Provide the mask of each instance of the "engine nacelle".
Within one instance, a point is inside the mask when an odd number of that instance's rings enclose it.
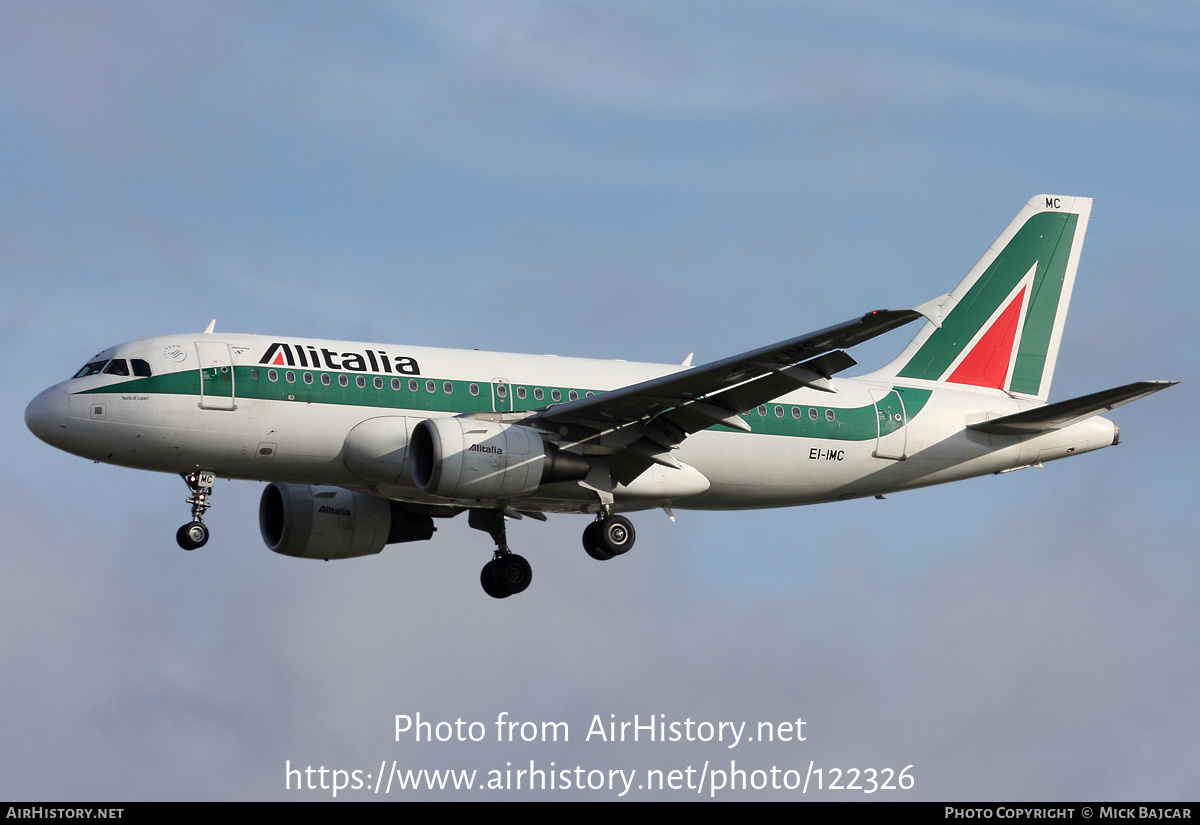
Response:
[[[343,447],[343,460],[348,469],[360,477],[376,484],[411,483],[407,451],[410,434],[422,419],[399,416],[380,416],[360,422],[348,434]]]
[[[429,539],[435,530],[431,517],[412,513],[396,502],[336,487],[272,483],[264,490],[260,503],[259,521],[262,538],[271,551],[294,557],[321,559],[347,558],[379,553],[386,544]]]
[[[414,428],[409,446],[413,479],[419,488],[430,494],[446,498],[485,500],[499,500],[528,494],[544,483],[576,480],[586,478],[589,468],[587,460],[581,456],[564,452],[545,442],[537,431],[529,427],[471,418],[454,417],[424,420]]]

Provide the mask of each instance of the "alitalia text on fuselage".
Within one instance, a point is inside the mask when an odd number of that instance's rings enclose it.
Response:
[[[412,375],[421,375],[419,365],[413,357],[399,355],[393,356],[382,350],[346,351],[340,352],[310,344],[272,342],[258,362],[264,365],[324,369],[344,371]]]

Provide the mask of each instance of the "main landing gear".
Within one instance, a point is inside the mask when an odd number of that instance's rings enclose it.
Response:
[[[531,566],[525,558],[511,552],[507,545],[505,515],[502,510],[489,510],[471,509],[468,518],[469,526],[488,533],[496,544],[493,558],[481,569],[480,580],[483,590],[491,597],[501,599],[524,591],[530,584],[532,577]],[[583,545],[589,555],[596,560],[609,560],[630,550],[635,542],[636,533],[632,523],[626,517],[614,514],[606,508],[583,532]]]
[[[177,542],[182,549],[189,551],[203,546],[209,540],[209,531],[202,521],[203,514],[211,506],[209,502],[215,480],[215,474],[207,471],[193,471],[180,474],[188,486],[191,494],[187,501],[192,507],[192,521],[180,527],[176,536]]]
[[[483,589],[491,597],[501,599],[524,591],[530,584],[532,577],[532,568],[525,558],[510,551],[507,545],[505,517],[501,510],[473,510],[469,512],[468,522],[470,527],[487,532],[497,545],[492,559],[482,568],[480,578]]]
[[[592,558],[603,561],[625,553],[632,548],[636,538],[636,533],[630,520],[622,516],[604,512],[584,530],[582,539],[585,550]]]

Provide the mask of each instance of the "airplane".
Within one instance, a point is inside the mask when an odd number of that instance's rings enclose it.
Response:
[[[189,488],[192,519],[176,535],[185,551],[202,547],[210,536],[203,521],[217,477],[267,481],[259,507],[260,530],[268,549],[288,556],[329,560],[377,554],[388,544],[432,539],[435,520],[468,512],[469,526],[488,533],[496,546],[479,579],[487,595],[503,599],[530,586],[532,566],[508,547],[506,521],[552,513],[591,514],[581,542],[591,558],[608,561],[629,551],[637,533],[625,513],[660,508],[673,520],[674,510],[784,507],[865,497],[1035,466],[1119,443],[1119,428],[1098,414],[1174,385],[1175,381],[1144,381],[1048,404],[1050,387],[1092,204],[1089,198],[1039,195],[1031,199],[952,292],[912,309],[874,311],[841,324],[707,364],[667,365],[236,334],[199,333],[153,337],[106,348],[70,378],[40,393],[26,408],[26,426],[51,446],[103,463],[180,474]],[[892,362],[860,377],[836,377],[857,363],[845,350],[923,317],[919,332]]]

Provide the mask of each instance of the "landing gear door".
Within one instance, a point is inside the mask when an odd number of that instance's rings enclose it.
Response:
[[[200,407],[205,409],[228,410],[236,409],[234,374],[229,347],[225,342],[203,341],[196,341],[196,349],[199,361],[200,391]]]
[[[902,398],[896,390],[872,389],[871,396],[875,406],[877,422],[877,444],[873,456],[884,459],[901,460],[906,459],[906,438],[907,434],[906,415]]]

